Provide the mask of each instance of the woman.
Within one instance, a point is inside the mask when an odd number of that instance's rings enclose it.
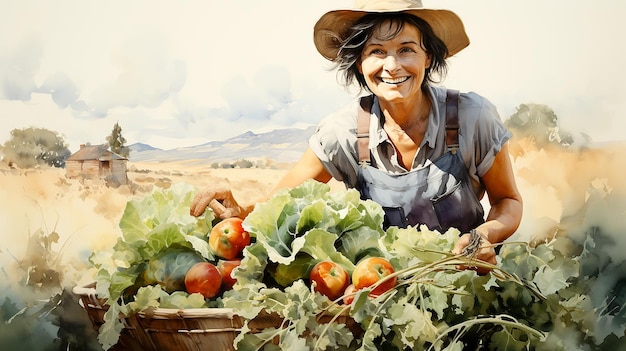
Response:
[[[359,189],[363,198],[379,202],[385,210],[385,225],[403,226],[425,224],[432,229],[444,231],[451,227],[459,228],[463,233],[453,252],[460,253],[469,246],[480,245],[474,256],[495,265],[496,252],[492,243],[501,243],[516,230],[521,220],[522,200],[516,186],[507,146],[510,134],[501,122],[494,106],[476,93],[461,93],[434,86],[436,74],[442,79],[446,72],[446,59],[470,44],[461,21],[452,11],[423,9],[420,1],[400,0],[356,0],[356,10],[332,10],[321,17],[314,28],[314,43],[323,56],[336,64],[347,86],[356,81],[362,90],[371,93],[325,118],[319,125],[303,156],[278,184],[276,189],[297,186],[308,178],[327,183],[333,177],[349,187]],[[237,216],[244,217],[254,206],[239,206],[228,189],[206,189],[195,197],[190,213],[200,215],[208,205],[221,217]],[[486,219],[480,201],[486,191],[491,207]]]

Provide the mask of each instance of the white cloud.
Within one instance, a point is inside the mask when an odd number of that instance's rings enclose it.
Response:
[[[43,49],[40,36],[28,33],[21,42],[0,52],[0,98],[10,100],[16,100],[27,101],[31,99],[31,94],[37,91],[37,85],[35,81],[35,76],[38,71]]]
[[[335,73],[326,71],[328,64],[316,51],[312,42],[312,25],[325,10],[352,6],[352,0],[199,1],[165,2],[116,0],[104,2],[26,0],[0,3],[0,111],[12,121],[0,125],[0,135],[7,136],[11,129],[35,125],[57,130],[66,137],[73,149],[81,142],[103,140],[114,124],[119,122],[128,141],[154,142],[157,147],[168,148],[228,138],[249,130],[264,131],[273,128],[312,124],[353,97],[336,83]],[[620,17],[626,5],[611,0],[590,4],[559,0],[550,1],[528,0],[507,1],[489,0],[466,2],[439,0],[424,1],[426,6],[451,8],[464,19],[472,44],[452,60],[445,86],[480,92],[497,105],[504,119],[521,103],[545,103],[555,110],[564,128],[588,133],[596,140],[622,139],[625,81],[620,59],[625,51],[614,42],[615,34],[626,32]]]

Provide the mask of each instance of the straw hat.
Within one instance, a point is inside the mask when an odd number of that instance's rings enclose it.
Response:
[[[452,11],[440,9],[424,9],[420,0],[356,0],[354,9],[330,11],[321,16],[314,28],[314,42],[317,49],[325,58],[332,60],[336,58],[340,44],[336,38],[345,38],[350,27],[357,21],[364,16],[371,13],[381,13],[404,12],[414,15],[424,20],[432,27],[434,34],[446,44],[449,52],[448,56],[452,56],[470,44],[463,23],[459,17]]]

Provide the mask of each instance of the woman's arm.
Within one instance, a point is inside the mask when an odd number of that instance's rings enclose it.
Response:
[[[518,190],[515,179],[508,150],[508,144],[505,144],[495,158],[493,165],[482,178],[489,200],[491,207],[487,217],[486,222],[476,229],[486,235],[491,243],[498,243],[502,242],[512,235],[518,227],[521,221],[523,208],[522,198]]]
[[[493,243],[501,243],[513,234],[521,222],[523,206],[522,199],[517,187],[508,150],[508,144],[505,144],[496,156],[493,164],[482,178],[490,202],[491,208],[485,222],[476,228],[483,238],[483,245],[488,246]],[[476,253],[476,257],[485,261],[495,264],[495,251],[487,247],[483,247]],[[454,250],[457,254],[461,252],[463,248],[469,244],[470,234],[465,234],[459,240]]]
[[[214,211],[217,216],[221,218],[236,217],[244,218],[253,210],[256,203],[266,200],[279,189],[286,187],[294,187],[302,183],[308,179],[313,179],[323,182],[328,182],[331,178],[330,174],[327,172],[322,163],[310,148],[307,148],[301,158],[291,170],[286,174],[266,197],[253,202],[249,204],[239,204],[234,198],[230,189],[223,187],[218,188],[214,187],[208,187],[198,193],[192,201],[190,211],[191,215],[198,216],[202,214],[208,206]]]
[[[275,187],[272,191],[272,194],[279,189],[287,187],[291,188],[301,184],[308,179],[313,179],[321,182],[326,183],[333,177],[328,173],[319,159],[311,149],[307,147],[307,149],[295,166],[290,170],[288,172]]]

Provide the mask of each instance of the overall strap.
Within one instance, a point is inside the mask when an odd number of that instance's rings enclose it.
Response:
[[[369,95],[360,98],[360,106],[357,118],[357,150],[359,158],[359,163],[363,166],[370,163],[369,138],[369,132],[371,109],[373,102],[373,95]]]
[[[369,127],[370,123],[371,109],[373,102],[373,95],[360,97],[360,106],[357,118],[357,149],[359,157],[360,164],[370,163],[369,140]],[[459,149],[459,133],[458,110],[459,90],[448,89],[446,100],[446,147],[448,151]]]
[[[446,150],[455,152],[459,147],[459,130],[458,109],[459,91],[455,90],[447,89],[446,106],[446,123],[445,127],[446,131]]]

